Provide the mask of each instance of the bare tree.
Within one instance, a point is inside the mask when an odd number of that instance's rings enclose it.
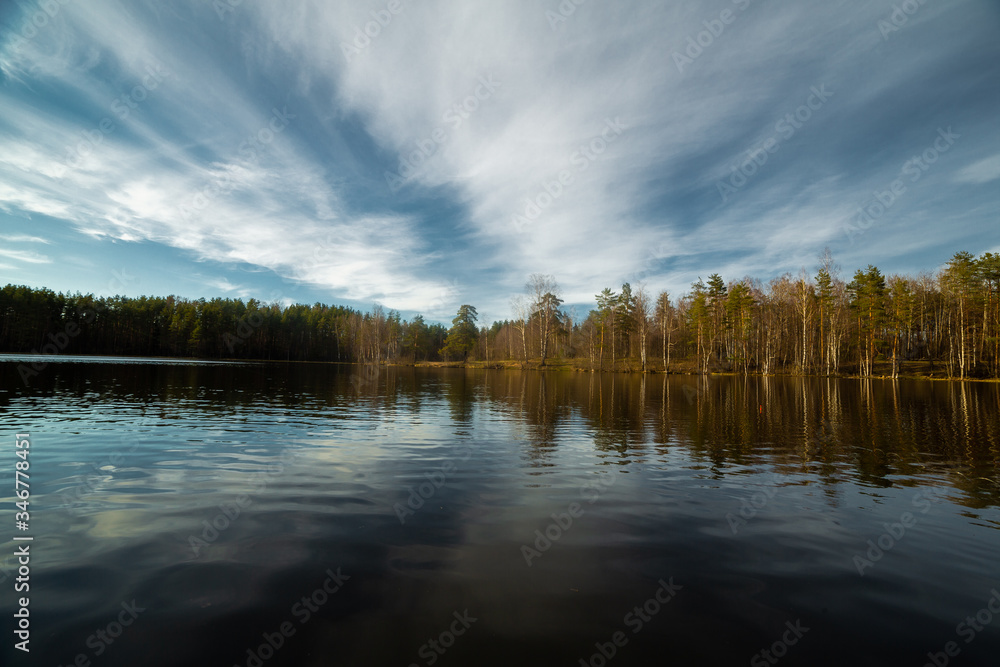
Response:
[[[673,308],[671,305],[668,291],[661,291],[657,297],[656,304],[656,316],[660,329],[662,337],[662,357],[664,372],[666,372],[669,366],[670,353],[672,349],[672,344],[671,335],[674,329],[673,319]]]
[[[548,341],[554,325],[559,317],[559,307],[563,301],[558,297],[559,286],[551,275],[535,273],[530,276],[525,286],[526,290],[533,300],[532,307],[533,313],[539,321],[540,351],[541,360],[540,365],[545,366],[548,351]]]
[[[522,369],[527,363],[528,357],[526,331],[528,325],[529,309],[524,297],[521,295],[516,295],[511,298],[510,304],[514,319],[512,325],[519,331],[522,344]]]
[[[810,324],[812,312],[812,303],[815,298],[814,289],[807,276],[806,271],[802,267],[798,278],[794,285],[795,289],[794,295],[796,311],[800,321],[801,334],[799,363],[800,369],[804,371],[809,365],[809,353],[808,336],[811,329]]]
[[[633,302],[634,308],[634,315],[636,322],[636,332],[640,340],[641,370],[645,373],[647,369],[647,342],[649,329],[651,304],[648,296],[643,286],[640,285],[635,293]]]

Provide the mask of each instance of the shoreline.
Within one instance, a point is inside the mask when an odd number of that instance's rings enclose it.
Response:
[[[900,372],[895,379],[889,373],[865,376],[845,372],[825,374],[821,373],[781,372],[764,373],[760,372],[743,373],[723,370],[710,370],[707,374],[679,366],[666,371],[658,368],[643,370],[636,368],[599,369],[563,361],[542,366],[537,362],[530,362],[524,366],[518,361],[505,360],[501,362],[437,362],[389,363],[383,365],[405,367],[436,368],[459,368],[483,370],[509,370],[628,374],[719,377],[766,377],[870,380],[926,380],[930,381],[1000,383],[1000,378],[952,377],[945,375],[930,375],[916,371]]]
[[[679,362],[670,369],[650,368],[644,371],[637,367],[595,368],[569,360],[548,361],[543,367],[536,359],[523,364],[515,360],[491,361],[458,361],[378,362],[378,366],[405,368],[457,368],[477,370],[507,370],[553,372],[593,373],[721,377],[767,377],[872,380],[916,380],[958,382],[999,383],[1000,378],[958,377],[948,377],[938,363],[933,369],[929,362],[903,362],[911,367],[892,378],[890,373],[864,376],[847,372],[825,374],[821,373],[781,372],[764,373],[758,372],[743,373],[725,370],[711,370],[706,373],[700,373],[691,362]],[[0,352],[0,362],[4,361],[4,357],[59,360],[63,358],[72,358],[76,360],[92,359],[96,362],[103,359],[147,360],[153,362],[274,363],[297,364],[326,364],[344,366],[371,366],[374,362],[230,358],[223,358],[74,354],[60,355]],[[882,362],[875,365],[891,370],[891,362]],[[911,368],[917,363],[922,368]]]

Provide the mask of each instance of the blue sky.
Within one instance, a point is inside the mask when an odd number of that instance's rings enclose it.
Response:
[[[679,296],[697,279],[719,271],[727,280],[813,270],[827,245],[847,273],[873,262],[889,273],[938,269],[956,250],[1000,252],[1000,4],[992,0],[652,2],[555,0],[473,3],[454,0],[390,0],[329,2],[49,0],[6,4],[0,10],[0,281],[101,294],[255,297],[266,300],[338,303],[368,309],[374,303],[447,322],[461,303],[476,304],[484,321],[509,317],[509,301],[533,272],[553,274],[567,303],[586,313],[599,289],[629,281]]]

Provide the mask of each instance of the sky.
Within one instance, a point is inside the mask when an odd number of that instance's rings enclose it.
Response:
[[[190,1],[47,0],[0,4],[0,282],[103,295],[257,298],[265,301],[342,304],[368,311],[374,304],[446,323],[463,302],[478,307],[481,324],[510,317],[510,302],[533,272],[554,276],[567,306],[585,316],[599,290],[627,282],[681,297],[699,277],[770,279],[785,272],[814,272],[827,246],[847,277],[872,262],[889,274],[937,270],[957,251],[1000,252],[1000,4],[994,0],[818,1],[503,0]]]

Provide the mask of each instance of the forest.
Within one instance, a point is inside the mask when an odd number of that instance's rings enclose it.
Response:
[[[532,274],[523,293],[512,298],[510,318],[480,327],[475,306],[461,305],[450,328],[416,315],[409,321],[377,304],[368,312],[322,303],[287,305],[235,299],[190,300],[174,296],[108,297],[63,293],[10,284],[0,289],[0,353],[147,356],[368,363],[474,362],[489,365],[548,366],[595,370],[760,374],[784,373],[897,377],[912,368],[944,378],[1000,378],[1000,254],[957,252],[937,274],[885,275],[874,264],[858,270],[847,281],[827,250],[814,273],[784,274],[765,283],[750,277],[727,281],[717,273],[693,283],[689,292],[675,298],[667,292],[649,293],[641,286],[608,287],[595,294],[597,307],[581,317],[564,307],[558,283],[551,275]]]

